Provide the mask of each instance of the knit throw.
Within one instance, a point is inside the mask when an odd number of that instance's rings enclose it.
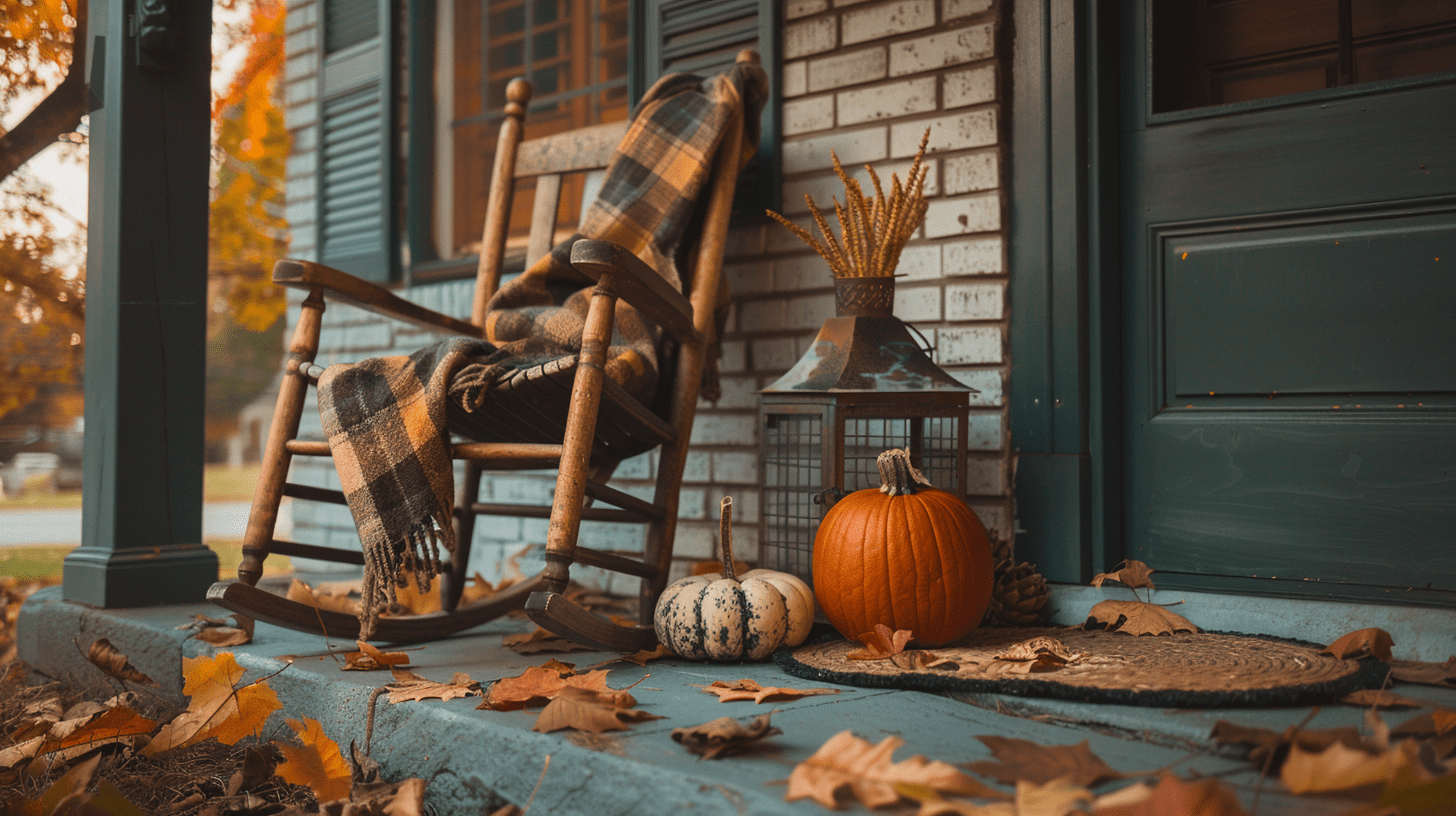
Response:
[[[371,638],[379,614],[397,603],[395,589],[412,577],[422,592],[443,569],[440,546],[454,554],[454,485],[446,407],[450,400],[469,413],[482,404],[491,385],[506,372],[578,354],[593,281],[569,265],[570,245],[582,237],[611,240],[633,251],[679,290],[683,289],[673,258],[711,171],[712,159],[739,103],[743,99],[745,162],[757,140],[757,116],[767,94],[767,79],[757,66],[742,65],[709,80],[682,74],[665,76],[644,97],[604,179],[602,191],[581,220],[579,231],[500,289],[489,303],[485,340],[453,338],[410,354],[329,367],[319,379],[320,413],[344,494],[360,536],[365,560],[360,638]],[[605,375],[645,402],[656,386],[658,328],[625,302],[618,301]],[[716,377],[705,374],[705,396],[716,399]],[[727,306],[726,288],[719,289],[718,303]]]

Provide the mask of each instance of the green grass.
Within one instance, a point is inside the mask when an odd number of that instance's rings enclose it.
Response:
[[[251,465],[235,468],[225,465],[207,465],[204,471],[204,501],[216,502],[246,501],[251,499],[259,470],[259,465]],[[23,495],[11,498],[0,499],[0,511],[18,509],[60,509],[79,508],[81,504],[81,491],[75,490],[46,493],[33,489]]]
[[[48,579],[60,580],[63,558],[74,548],[69,545],[39,545],[32,546],[0,548],[0,574],[25,580]],[[241,561],[241,541],[237,539],[220,539],[206,542],[219,558],[219,577],[225,579],[233,578]],[[286,556],[274,555],[265,560],[264,574],[275,574],[291,571],[291,563]]]

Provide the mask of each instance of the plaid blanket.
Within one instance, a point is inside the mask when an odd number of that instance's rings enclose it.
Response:
[[[609,239],[630,249],[681,290],[675,256],[711,170],[713,156],[741,99],[744,111],[745,162],[756,144],[758,114],[767,95],[767,78],[758,66],[738,65],[731,72],[706,80],[683,74],[664,76],[643,98],[606,174],[601,193],[582,218],[579,231],[502,288],[489,303],[485,341],[458,337],[410,354],[329,367],[319,380],[319,408],[343,490],[361,539],[365,563],[360,638],[371,638],[379,613],[396,603],[395,589],[412,575],[422,591],[441,570],[440,546],[454,554],[454,484],[446,416],[447,399],[470,412],[481,405],[490,386],[506,371],[578,354],[592,281],[569,264],[570,246],[581,237]],[[638,397],[650,397],[656,385],[659,329],[627,303],[619,301],[605,374]],[[705,396],[716,399],[716,376],[705,375]],[[727,308],[727,290],[718,292],[720,312]]]

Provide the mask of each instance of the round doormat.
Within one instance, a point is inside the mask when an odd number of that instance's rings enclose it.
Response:
[[[1123,633],[1075,628],[981,629],[950,646],[878,660],[849,660],[847,653],[864,648],[857,642],[834,640],[777,652],[774,658],[787,673],[807,679],[860,686],[945,691],[1006,693],[1112,703],[1170,707],[1208,707],[1305,704],[1332,700],[1358,689],[1380,686],[1387,669],[1373,658],[1357,661],[1317,654],[1320,647],[1261,637],[1204,632],[1138,637]],[[1022,674],[1026,663],[997,659],[997,655],[1034,638],[1054,638],[1074,657],[1068,662],[1050,670]]]

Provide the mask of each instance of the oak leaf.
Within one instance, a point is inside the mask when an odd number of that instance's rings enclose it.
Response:
[[[721,717],[696,726],[674,729],[671,733],[673,740],[681,744],[691,752],[705,759],[716,759],[744,751],[762,739],[782,733],[781,729],[770,725],[771,712],[757,716],[746,725],[731,717]]]
[[[1456,688],[1456,655],[1441,663],[1413,661],[1390,661],[1392,676],[1395,681]]]
[[[1349,659],[1353,660],[1372,655],[1383,662],[1390,662],[1392,658],[1393,639],[1389,633],[1379,628],[1366,628],[1349,633],[1337,639],[1322,650],[1319,654],[1327,654],[1339,659]]]
[[[595,692],[610,692],[631,697],[624,690],[610,689],[605,682],[609,671],[604,669],[575,674],[571,673],[570,665],[551,660],[541,666],[530,667],[517,676],[501,679],[492,684],[486,698],[478,708],[505,711],[522,709],[532,705],[544,704],[569,687],[577,688]],[[635,704],[633,699],[627,706]]]
[[[664,718],[658,715],[621,705],[617,696],[574,687],[565,687],[540,712],[532,730],[545,733],[568,728],[591,733],[600,733],[606,731],[627,730],[627,723]]]
[[[1172,776],[1165,776],[1144,792],[1136,786],[1096,799],[1096,812],[1098,816],[1167,816],[1174,814],[1181,816],[1247,816],[1234,790],[1217,779],[1185,781]],[[1120,795],[1120,800],[1111,798]],[[1134,798],[1138,801],[1125,801]]]
[[[188,709],[163,727],[141,752],[149,757],[174,748],[195,744],[212,736],[225,745],[231,745],[243,738],[257,733],[271,713],[283,707],[272,690],[263,679],[237,689],[236,685],[245,672],[231,653],[223,652],[211,657],[183,658],[184,693],[190,697]]]
[[[566,653],[580,651],[589,651],[593,649],[562,637],[538,626],[533,632],[505,635],[502,640],[502,645],[519,654],[527,655],[543,653]]]
[[[842,796],[850,796],[871,808],[888,806],[899,801],[903,795],[895,789],[898,782],[923,785],[939,793],[982,798],[1004,798],[1004,794],[977,781],[945,762],[928,760],[918,754],[897,763],[891,761],[892,754],[905,743],[897,736],[888,736],[875,746],[847,731],[842,731],[829,739],[810,757],[796,766],[791,773],[785,798],[788,802],[809,797],[826,808],[838,808]]]
[[[1076,744],[1046,746],[1028,740],[990,735],[976,736],[990,750],[997,761],[986,760],[965,764],[970,770],[1008,785],[1020,781],[1042,784],[1064,778],[1079,787],[1091,787],[1103,781],[1121,778],[1125,776],[1111,768],[1092,751],[1088,739]]]
[[[118,679],[149,685],[157,685],[154,681],[131,664],[127,656],[115,648],[108,639],[103,637],[93,642],[86,653],[87,660],[107,674]]]
[[[360,651],[347,653],[345,659],[344,671],[374,671],[398,665],[408,665],[411,659],[405,652],[384,652],[364,641],[355,641]]]
[[[845,656],[851,660],[877,660],[889,658],[904,651],[905,647],[913,638],[913,633],[908,630],[891,630],[886,624],[876,624],[873,631],[860,634],[857,638],[866,648],[850,652]]]
[[[1132,588],[1156,588],[1149,576],[1154,572],[1146,563],[1136,560],[1129,559],[1122,562],[1120,568],[1110,573],[1098,573],[1091,582],[1091,586],[1100,588],[1106,580],[1112,580]]]
[[[803,697],[830,694],[838,694],[839,690],[830,688],[798,689],[782,687],[763,687],[754,681],[746,678],[730,683],[715,681],[706,686],[700,686],[705,693],[716,694],[722,703],[743,700],[753,700],[757,705],[767,701],[791,701]]]
[[[1185,618],[1159,605],[1137,601],[1106,600],[1098,603],[1090,611],[1083,628],[1123,632],[1137,636],[1148,635],[1165,635],[1180,631],[1196,633],[1201,630]]]
[[[390,667],[394,680],[386,685],[389,690],[389,701],[394,704],[407,701],[416,701],[432,699],[446,700],[463,697],[480,695],[480,685],[464,673],[455,672],[450,681],[442,683],[430,680],[408,670]]]
[[[295,746],[285,742],[275,743],[286,759],[276,770],[276,774],[288,783],[307,786],[313,791],[319,803],[348,798],[352,788],[352,773],[337,744],[324,733],[319,722],[304,716],[302,721],[291,719],[286,722],[294,729],[302,746]]]

